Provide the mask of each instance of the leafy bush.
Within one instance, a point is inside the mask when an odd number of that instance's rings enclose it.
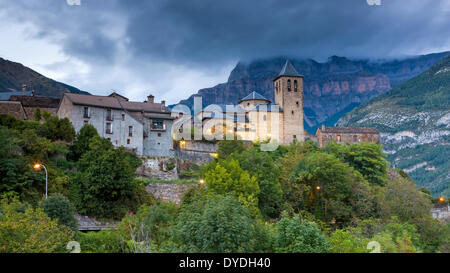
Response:
[[[285,211],[281,219],[278,223],[277,221],[276,227],[275,250],[282,253],[325,253],[330,251],[330,245],[326,238],[314,222],[305,221],[300,219],[299,215],[295,215],[291,218]]]
[[[123,250],[119,234],[117,231],[109,230],[105,230],[97,232],[88,232],[86,233],[78,232],[77,236],[77,240],[80,244],[81,252],[84,253],[121,253]]]
[[[69,227],[74,230],[77,230],[78,223],[75,217],[75,212],[73,206],[67,198],[61,194],[56,193],[49,196],[48,199],[44,199],[41,203],[41,207],[44,212],[52,219],[57,220],[59,224]]]
[[[9,203],[3,201],[1,206],[3,212],[3,216],[0,222],[0,253],[40,253],[67,252],[66,247],[67,243],[73,240],[74,232],[66,227],[59,226],[56,220],[51,219],[40,209],[26,209],[24,213],[20,211],[21,204],[16,201]]]

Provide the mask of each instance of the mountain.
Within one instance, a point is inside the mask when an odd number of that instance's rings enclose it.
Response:
[[[273,101],[274,97],[272,81],[282,68],[288,58],[299,73],[304,74],[304,97],[305,127],[310,133],[314,133],[315,128],[320,124],[333,125],[341,116],[360,104],[389,90],[393,87],[421,73],[450,53],[450,52],[443,52],[398,60],[382,61],[358,60],[351,60],[344,57],[333,56],[329,58],[327,62],[322,63],[309,59],[302,59],[286,57],[278,57],[256,60],[248,63],[242,62],[238,63],[231,73],[227,82],[213,87],[199,90],[197,94],[191,96],[187,99],[179,102],[192,108],[194,96],[202,96],[204,106],[211,104],[234,104],[252,91],[256,91]]]
[[[35,94],[39,96],[57,97],[61,97],[63,93],[68,92],[75,93],[90,94],[69,85],[52,80],[21,64],[13,62],[0,58],[0,92],[22,91],[22,85],[25,84],[28,90],[35,90]]]
[[[435,195],[443,194],[450,197],[450,55],[442,60],[420,75],[361,105],[341,118],[337,124],[341,126],[376,126],[382,134],[381,140],[389,160],[393,166],[403,169],[416,181],[419,186],[425,186]]]

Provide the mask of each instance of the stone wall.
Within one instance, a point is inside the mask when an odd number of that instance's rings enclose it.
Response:
[[[190,189],[199,185],[192,183],[191,184],[161,183],[150,183],[146,188],[148,192],[152,194],[155,198],[176,203],[176,204],[180,204],[185,193]]]
[[[178,173],[178,164],[176,158],[162,157],[142,157],[143,164],[136,170],[136,174],[141,177],[152,178],[160,180],[174,180],[179,178]]]

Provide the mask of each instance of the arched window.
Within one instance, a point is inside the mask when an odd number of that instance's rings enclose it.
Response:
[[[296,93],[298,89],[298,85],[297,80],[294,80],[294,90]]]
[[[287,84],[288,91],[291,91],[291,81],[292,80],[288,79]]]

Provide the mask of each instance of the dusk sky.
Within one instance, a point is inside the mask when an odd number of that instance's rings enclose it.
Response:
[[[81,0],[81,5],[68,5],[67,0],[0,0],[0,57],[23,64],[46,76],[98,95],[109,94],[112,89],[140,102],[151,92],[157,99],[175,103],[187,97],[201,88],[210,87],[226,81],[230,72],[238,61],[282,55],[301,57],[324,61],[332,54],[354,58],[395,58],[450,50],[450,0],[381,0],[381,5],[368,5],[367,0],[225,0]]]

